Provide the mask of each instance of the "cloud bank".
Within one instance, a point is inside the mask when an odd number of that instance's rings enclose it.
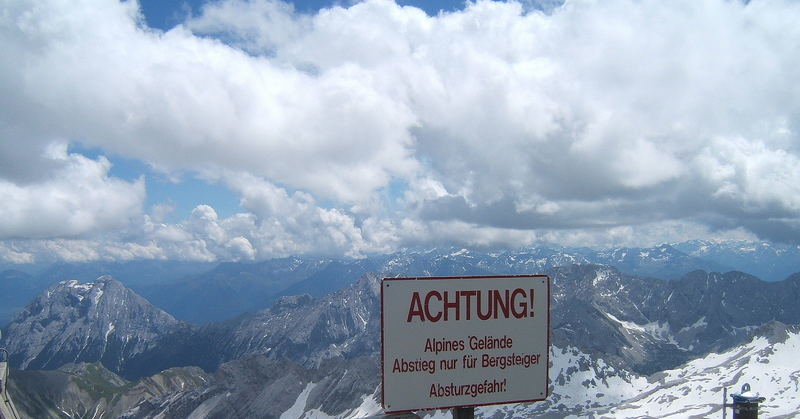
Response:
[[[755,238],[800,243],[800,88],[795,79],[800,64],[800,4],[789,1],[570,1],[545,13],[514,2],[477,1],[460,11],[429,16],[419,9],[376,0],[304,14],[277,0],[229,0],[205,5],[202,12],[166,33],[147,28],[135,1],[85,0],[70,2],[42,0],[34,2],[1,1],[0,46],[6,57],[0,64],[0,218],[0,257],[10,261],[48,257],[66,260],[152,258],[248,260],[303,253],[355,256],[413,246],[452,244],[513,247],[543,241],[592,246],[643,245],[694,238]],[[108,176],[110,161],[66,153],[65,145],[73,141],[140,161],[163,173],[190,172],[227,186],[240,197],[241,213],[221,219],[210,206],[199,206],[183,223],[162,224],[144,208],[145,180],[127,181]]]

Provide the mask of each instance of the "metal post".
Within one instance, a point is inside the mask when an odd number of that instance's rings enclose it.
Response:
[[[723,390],[723,401],[722,405],[723,409],[723,414],[722,418],[725,419],[726,419],[726,407],[728,406],[727,403],[727,388],[726,386]]]
[[[462,407],[458,408],[454,408],[451,410],[453,419],[474,419],[474,407]]]

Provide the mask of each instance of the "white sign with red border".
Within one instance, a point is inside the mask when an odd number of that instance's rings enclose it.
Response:
[[[548,388],[550,282],[546,275],[517,275],[509,276],[394,278],[384,278],[381,285],[383,408],[388,413],[419,410],[539,401],[546,399]]]

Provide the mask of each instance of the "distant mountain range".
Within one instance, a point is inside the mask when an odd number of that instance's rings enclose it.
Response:
[[[34,296],[54,283],[65,280],[87,281],[109,274],[179,320],[199,324],[230,319],[247,312],[254,312],[268,307],[281,296],[307,293],[314,297],[322,296],[348,285],[367,272],[374,272],[384,276],[411,275],[446,275],[539,273],[546,269],[573,264],[599,264],[612,266],[627,274],[673,280],[678,279],[695,270],[714,272],[742,271],[771,282],[782,280],[800,269],[800,247],[765,243],[692,241],[649,248],[618,248],[599,251],[583,248],[567,248],[552,246],[539,246],[512,251],[485,252],[457,248],[422,251],[407,251],[386,255],[376,255],[361,259],[332,259],[312,257],[291,257],[252,263],[230,262],[217,264],[169,261],[94,262],[73,264],[61,263],[39,270],[8,270],[0,272],[0,325],[4,325]]]
[[[723,266],[728,266],[733,269],[748,273],[768,281],[779,281],[800,270],[800,246],[795,245],[777,244],[765,242],[729,241],[719,242],[695,240],[675,244],[674,248],[684,253],[700,259],[712,261]]]
[[[355,417],[379,412],[379,282],[382,275],[421,275],[501,273],[537,270],[549,274],[552,280],[552,336],[551,395],[546,402],[484,408],[486,417],[518,417],[536,413],[560,416],[591,413],[649,415],[663,411],[681,412],[675,398],[689,390],[694,396],[684,404],[703,414],[716,411],[722,385],[739,386],[748,379],[762,391],[776,391],[774,412],[790,411],[784,403],[799,403],[791,394],[792,378],[800,375],[796,354],[800,316],[800,273],[778,282],[766,282],[742,272],[716,273],[696,270],[673,282],[625,273],[609,265],[563,264],[564,260],[586,263],[580,256],[560,251],[515,252],[491,254],[451,250],[397,254],[382,260],[382,274],[367,274],[336,292],[321,296],[306,294],[279,297],[270,308],[198,327],[182,322],[157,308],[114,279],[104,277],[84,285],[71,280],[54,285],[31,302],[6,328],[1,344],[9,349],[14,368],[73,371],[70,380],[46,370],[41,386],[19,387],[20,409],[39,412],[57,408],[78,412],[101,399],[104,412],[125,417],[186,417],[190,415],[238,417],[324,415]],[[161,370],[172,369],[186,384],[185,388],[170,386],[150,390],[148,378],[159,376]],[[139,384],[147,397],[130,397],[129,389]],[[281,264],[287,272],[296,272],[301,261]],[[668,249],[639,259],[653,260],[672,253]],[[79,391],[87,379],[107,383]],[[47,400],[27,393],[37,387]],[[754,378],[752,362],[763,363]],[[313,275],[292,282],[300,285]],[[335,269],[345,276],[352,271]]]

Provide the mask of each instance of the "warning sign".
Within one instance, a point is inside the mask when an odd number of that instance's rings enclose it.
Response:
[[[549,277],[541,275],[518,276],[407,278],[385,278],[382,282],[382,350],[383,406],[387,413],[414,410],[535,401],[547,398],[549,334]]]

